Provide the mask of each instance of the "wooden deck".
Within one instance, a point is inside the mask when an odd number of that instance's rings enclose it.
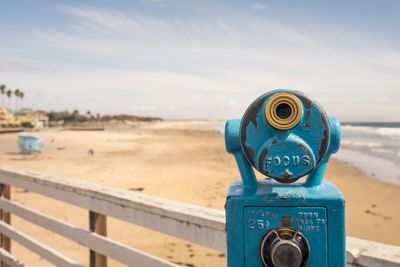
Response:
[[[122,244],[107,237],[106,221],[108,216],[151,229],[220,251],[225,253],[226,247],[225,218],[224,211],[183,203],[150,196],[140,193],[117,189],[103,185],[29,172],[3,167],[0,171],[1,196],[0,201],[0,228],[1,238],[0,259],[4,266],[26,266],[13,256],[8,245],[11,240],[20,244],[57,266],[84,266],[74,260],[63,255],[61,251],[56,251],[49,246],[24,234],[22,229],[15,229],[7,219],[10,213],[86,247],[91,251],[90,266],[102,267],[107,266],[107,256],[129,266],[154,267],[162,266],[168,267],[179,266],[173,263]],[[84,229],[37,211],[32,210],[9,200],[9,186],[17,187],[61,201],[87,209],[90,220],[90,229]],[[347,254],[348,266],[377,267],[377,266],[400,267],[400,248],[369,241],[348,237],[347,242],[348,249]]]

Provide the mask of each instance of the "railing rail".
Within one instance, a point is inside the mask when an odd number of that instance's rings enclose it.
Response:
[[[83,229],[71,224],[13,202],[9,200],[9,194],[1,194],[0,203],[0,214],[12,214],[80,244],[86,247],[91,251],[90,266],[107,266],[107,256],[128,265],[156,267],[160,266],[171,267],[177,265],[107,238],[106,217],[109,216],[151,229],[223,252],[226,251],[225,216],[223,211],[164,199],[92,183],[51,176],[3,167],[0,171],[0,183],[3,189],[11,186],[20,188],[71,204],[87,209],[90,223],[90,229]],[[379,266],[400,267],[400,248],[348,237],[347,241],[348,253],[348,266],[355,266],[374,267]],[[12,227],[5,217],[1,216],[0,229],[1,237],[6,240],[11,239],[38,254],[48,261],[58,266],[81,266],[81,265]],[[0,259],[4,266],[24,266],[10,252],[6,242],[1,244]]]

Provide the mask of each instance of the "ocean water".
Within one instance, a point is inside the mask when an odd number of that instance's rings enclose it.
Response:
[[[379,157],[382,157],[400,164],[400,128],[361,126],[344,125],[342,128],[342,147],[355,150],[360,150]]]
[[[400,185],[400,124],[392,123],[385,125],[385,123],[375,123],[360,125],[359,122],[354,124],[346,124],[342,126],[342,136],[341,149],[336,156],[339,160],[343,160],[352,163],[364,171],[371,176],[389,183]]]
[[[342,132],[342,139],[340,151],[333,156],[342,161],[347,162],[359,168],[368,175],[374,178],[388,183],[395,184],[400,186],[400,123],[390,123],[376,122],[368,123],[357,122],[353,123],[343,123],[341,128]],[[217,130],[223,133],[225,122],[214,123],[210,124],[210,128]]]

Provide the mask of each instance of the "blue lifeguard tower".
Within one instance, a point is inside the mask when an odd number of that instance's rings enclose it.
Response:
[[[19,135],[18,136],[18,142],[21,152],[21,153],[25,154],[40,153],[42,152],[40,145],[42,141],[43,140],[39,137],[31,134],[21,134]]]

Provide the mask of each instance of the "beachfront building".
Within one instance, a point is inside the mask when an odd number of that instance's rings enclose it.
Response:
[[[21,126],[27,127],[31,127],[37,129],[41,129],[49,126],[49,118],[46,112],[44,111],[34,111],[31,109],[22,109],[22,110],[15,114],[15,115],[18,119],[20,122]]]
[[[18,117],[14,116],[9,110],[3,107],[0,107],[0,127],[20,127],[21,125],[21,123]]]

